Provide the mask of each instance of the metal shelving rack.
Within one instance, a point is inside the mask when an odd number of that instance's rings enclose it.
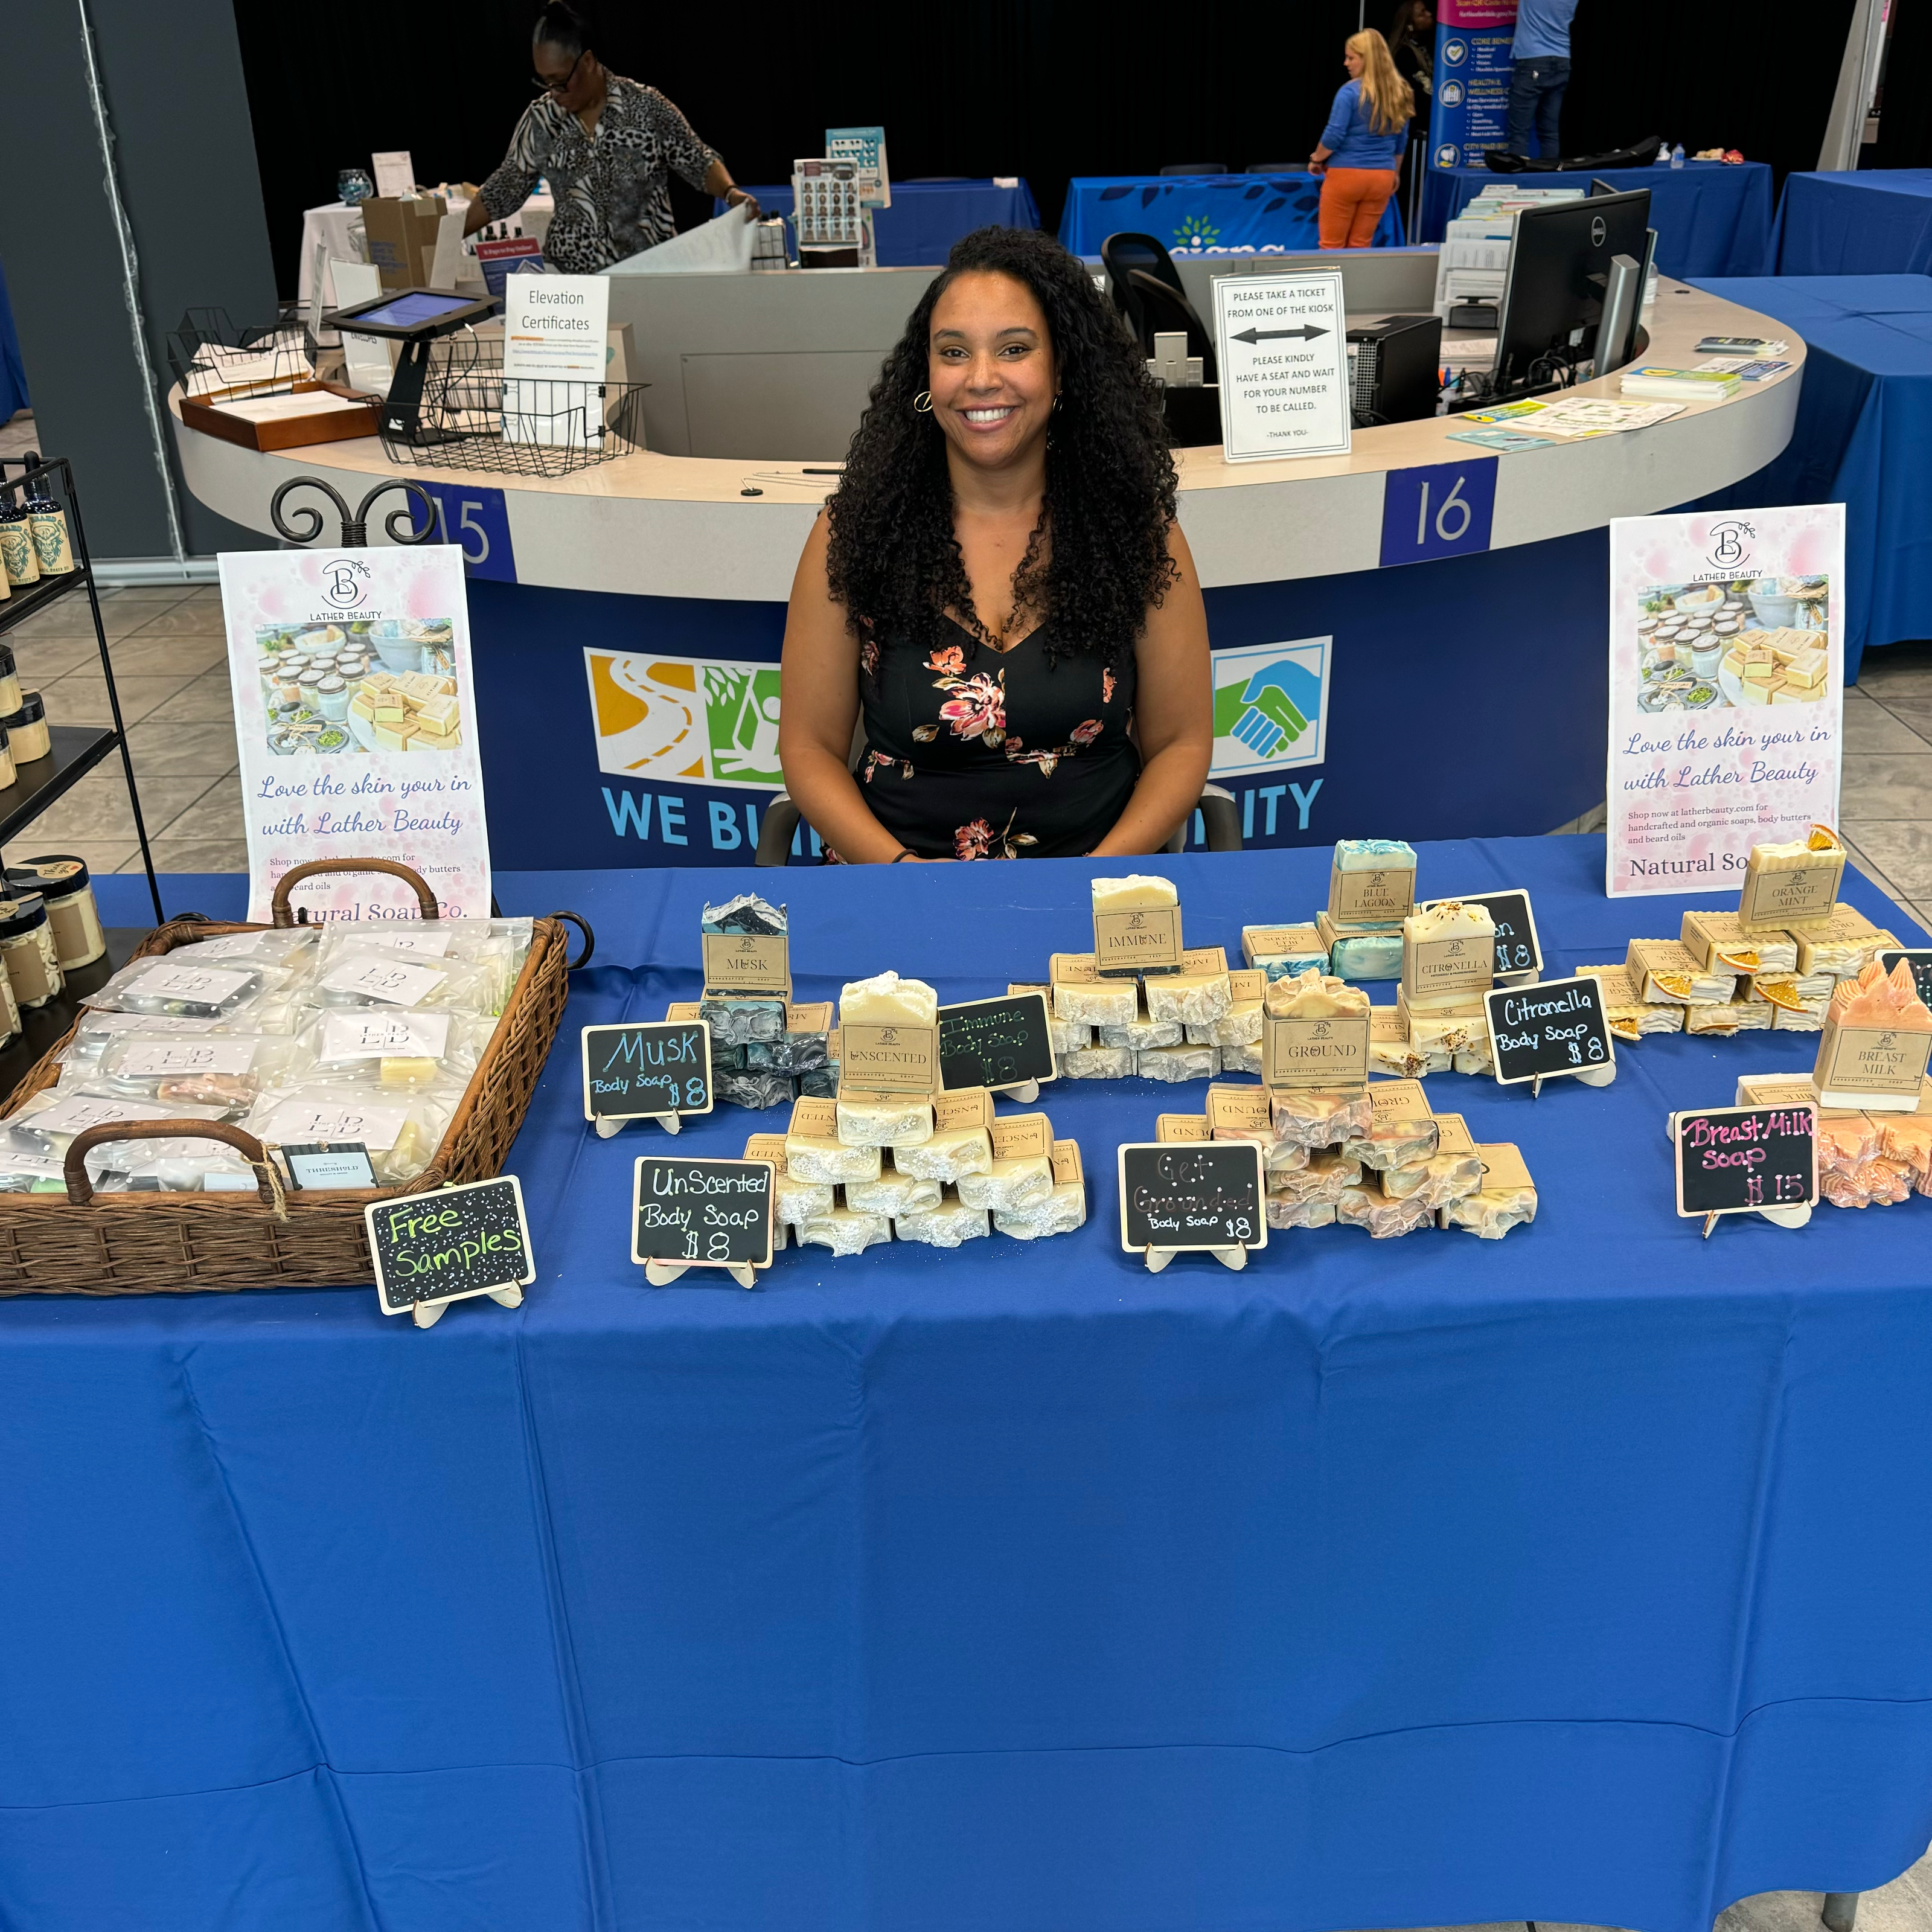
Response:
[[[0,458],[0,501],[50,497],[64,510],[76,567],[70,572],[44,577],[33,584],[16,587],[0,605],[0,640],[30,617],[83,590],[89,604],[112,725],[111,728],[50,723],[50,753],[32,764],[17,766],[15,784],[0,790],[0,849],[10,843],[83,776],[118,750],[121,756],[136,832],[144,863],[157,924],[165,917],[136,786],[70,465],[64,459],[44,460],[32,452],[24,458]]]

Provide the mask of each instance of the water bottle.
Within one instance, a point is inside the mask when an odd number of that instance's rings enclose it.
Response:
[[[1681,170],[1684,165],[1684,152],[1681,142],[1674,146],[1672,150],[1670,164],[1673,170]]]

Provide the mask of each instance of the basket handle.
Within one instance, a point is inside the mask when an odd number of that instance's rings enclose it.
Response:
[[[272,902],[272,925],[279,930],[292,928],[297,922],[289,902],[291,892],[296,885],[314,875],[378,872],[402,880],[415,891],[422,920],[432,922],[439,917],[439,907],[433,892],[420,875],[405,865],[386,860],[346,858],[304,862],[290,867],[277,884]]]
[[[588,921],[581,916],[568,910],[557,910],[548,916],[556,920],[567,922],[578,928],[584,939],[583,950],[576,961],[566,961],[566,970],[575,970],[587,964],[594,951],[595,942],[594,933]]]
[[[109,1123],[86,1129],[74,1136],[64,1160],[64,1175],[69,1202],[76,1207],[88,1207],[94,1198],[94,1188],[84,1167],[86,1155],[98,1146],[124,1141],[157,1138],[206,1138],[220,1142],[241,1154],[255,1171],[259,1198],[280,1218],[286,1218],[285,1190],[261,1142],[238,1128],[227,1123],[164,1118]]]

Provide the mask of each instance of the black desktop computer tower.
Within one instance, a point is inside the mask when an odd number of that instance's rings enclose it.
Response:
[[[1395,422],[1424,419],[1436,414],[1440,394],[1441,318],[1431,315],[1394,316],[1347,330],[1351,377],[1352,404],[1358,426],[1378,422]]]

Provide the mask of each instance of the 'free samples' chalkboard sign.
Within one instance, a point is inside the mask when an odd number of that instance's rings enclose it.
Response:
[[[1543,962],[1528,894],[1522,890],[1466,896],[1461,902],[1482,905],[1490,910],[1494,922],[1494,972],[1498,977],[1541,972]]]
[[[1678,1112],[1672,1118],[1676,1154],[1677,1214],[1686,1217],[1815,1206],[1818,1198],[1815,1113],[1809,1106],[1721,1108]]]
[[[1268,1244],[1262,1150],[1254,1141],[1124,1144],[1118,1150],[1122,1247],[1130,1252],[1262,1248]]]
[[[389,1315],[416,1314],[421,1325],[425,1309],[485,1294],[514,1306],[536,1274],[519,1180],[514,1175],[370,1203],[364,1210],[382,1312]]]
[[[1046,994],[1034,992],[940,1006],[938,1010],[940,1068],[942,1086],[948,1090],[1049,1082],[1058,1077],[1052,1043]]]
[[[1567,1075],[1592,1076],[1614,1070],[1615,1058],[1599,980],[1592,974],[1492,991],[1484,996],[1495,1049],[1496,1079],[1504,1085]]]
[[[712,1106],[710,1028],[702,1021],[631,1023],[585,1027],[581,1033],[585,1117],[587,1120],[709,1114]]]
[[[769,1266],[773,1246],[774,1164],[771,1160],[687,1158],[670,1154],[639,1156],[634,1167],[632,1259],[638,1263],[744,1269]]]

